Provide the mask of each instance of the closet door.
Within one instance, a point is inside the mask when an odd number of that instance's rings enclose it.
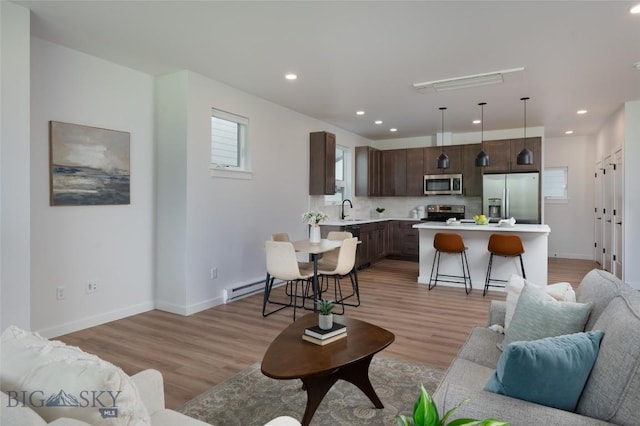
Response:
[[[613,212],[614,208],[613,204],[614,200],[613,189],[613,176],[614,168],[613,157],[610,155],[603,159],[603,181],[602,204],[603,208],[602,212],[603,222],[603,262],[602,267],[607,271],[612,272],[613,234]]]
[[[614,158],[613,183],[614,187],[613,208],[613,240],[614,240],[612,257],[613,267],[613,272],[618,278],[623,279],[623,261],[624,257],[623,248],[623,229],[624,224],[623,215],[624,210],[623,205],[624,176],[623,169],[623,151],[620,150],[615,153]]]
[[[603,260],[603,243],[602,239],[603,231],[603,225],[602,204],[603,172],[602,161],[598,161],[595,166],[594,177],[595,175],[594,190],[594,235],[595,239],[594,244],[594,259],[600,266],[602,268],[604,263]]]

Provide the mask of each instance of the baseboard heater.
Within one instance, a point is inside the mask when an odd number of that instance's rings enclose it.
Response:
[[[224,303],[228,303],[232,301],[236,300],[255,294],[263,292],[265,283],[263,280],[258,281],[241,285],[228,289],[224,290],[225,299]],[[277,281],[274,283],[274,287],[283,284]]]

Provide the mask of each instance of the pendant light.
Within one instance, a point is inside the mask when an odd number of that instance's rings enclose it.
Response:
[[[517,157],[517,165],[533,165],[533,153],[527,148],[526,129],[526,101],[530,99],[529,97],[524,97],[520,99],[524,104],[524,147]]]
[[[441,112],[442,116],[442,136],[441,149],[441,153],[437,160],[437,168],[440,169],[445,169],[449,168],[449,160],[448,156],[444,153],[443,149],[444,143],[444,111],[448,108],[444,107],[440,107]]]
[[[483,109],[487,102],[482,102],[477,105],[481,106],[481,151],[477,156],[475,160],[475,166],[480,167],[484,167],[489,166],[490,162],[489,156],[485,153],[484,149],[484,145],[483,130],[484,126]]]

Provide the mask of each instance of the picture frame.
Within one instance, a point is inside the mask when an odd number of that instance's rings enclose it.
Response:
[[[49,121],[50,162],[50,206],[117,205],[130,204],[130,133],[126,132],[55,121]]]

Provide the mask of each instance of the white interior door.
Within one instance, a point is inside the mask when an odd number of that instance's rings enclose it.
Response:
[[[604,158],[603,163],[604,172],[603,179],[603,190],[602,194],[603,208],[602,214],[603,220],[603,262],[602,267],[607,271],[612,272],[613,233],[613,202],[614,198],[613,191],[613,172],[614,166],[612,157],[610,155]]]
[[[613,173],[614,191],[613,229],[614,249],[612,258],[613,262],[613,272],[618,278],[623,279],[623,261],[624,257],[623,248],[623,226],[624,222],[623,217],[623,188],[624,184],[623,161],[623,152],[620,150],[615,153],[615,169]]]
[[[602,268],[604,264],[603,259],[603,245],[602,238],[603,228],[602,205],[603,172],[602,161],[598,161],[595,166],[595,170],[594,177],[595,175],[594,192],[594,234],[595,238],[594,247],[594,259],[600,266]]]

